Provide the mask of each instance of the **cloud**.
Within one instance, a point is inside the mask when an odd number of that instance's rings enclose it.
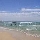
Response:
[[[1,14],[1,12],[4,13],[8,11],[0,11]]]
[[[21,11],[22,12],[25,14],[26,12],[26,15],[33,16],[40,16],[40,9],[30,9],[22,8]]]
[[[5,11],[5,14],[3,10],[2,13],[0,12],[0,20],[3,20],[3,21],[40,21],[40,12],[37,12],[36,10],[38,9],[31,9],[31,12],[29,12],[30,11],[30,9],[25,9],[25,8],[24,9],[21,9],[22,12],[15,12],[15,13],[10,13]],[[27,10],[28,12],[24,12],[24,10]],[[35,11],[32,10],[35,10]],[[23,10],[23,11],[22,11]],[[36,12],[35,11],[36,11]]]
[[[22,8],[21,11],[40,11],[40,9],[30,9]]]

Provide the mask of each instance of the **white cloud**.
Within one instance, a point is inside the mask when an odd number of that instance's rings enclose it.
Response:
[[[30,9],[22,8],[21,11],[40,11],[40,9]]]
[[[40,12],[32,12],[32,10],[35,10],[36,11],[36,9],[31,9],[31,12],[28,13],[28,12],[24,12],[25,8],[24,9],[22,9],[23,11],[18,13],[18,12],[15,12],[15,13],[7,13],[7,12],[4,13],[4,12],[3,13],[0,12],[0,20],[4,20],[4,21],[6,20],[6,21],[9,21],[10,20],[10,21],[40,21]],[[30,11],[30,9],[28,9],[28,11]],[[38,10],[40,10],[38,9]],[[27,9],[26,9],[27,10]]]
[[[1,12],[5,13],[6,12],[8,11],[0,11]]]

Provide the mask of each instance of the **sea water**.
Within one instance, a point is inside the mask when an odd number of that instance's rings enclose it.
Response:
[[[25,32],[32,34],[36,34],[40,35],[40,22],[29,22],[25,21],[27,22],[23,21],[0,21],[0,27],[4,27],[13,29],[22,30]]]

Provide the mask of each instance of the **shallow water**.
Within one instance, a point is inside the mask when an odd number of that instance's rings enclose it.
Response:
[[[0,26],[9,28],[13,29],[22,30],[25,32],[33,34],[38,34],[39,36],[40,32],[40,22],[34,22],[30,23],[32,22],[28,23],[29,22],[25,23],[15,22],[0,22]]]

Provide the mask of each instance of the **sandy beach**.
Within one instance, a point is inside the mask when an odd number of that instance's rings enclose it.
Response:
[[[1,29],[0,30],[0,40],[40,40],[40,37],[36,37],[29,35],[31,36],[27,35],[25,35],[27,34],[16,30],[9,30],[5,29],[7,30]]]
[[[6,32],[0,32],[0,40],[16,40],[16,39],[12,37],[10,33]]]

